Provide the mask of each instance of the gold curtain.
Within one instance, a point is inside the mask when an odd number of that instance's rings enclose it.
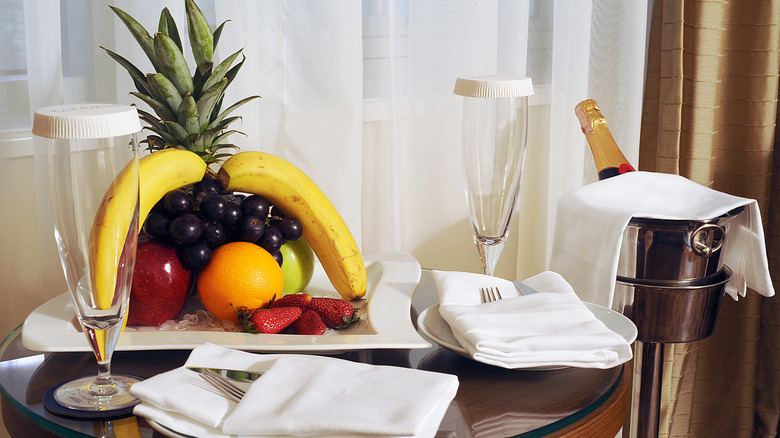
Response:
[[[780,1],[766,0],[715,1],[711,0],[656,0],[652,19],[639,160],[640,169],[681,175],[717,190],[757,200],[764,221],[771,272],[775,280],[780,267],[780,153],[772,155],[775,149],[780,150],[780,135],[776,132],[778,109],[778,79],[780,75]],[[659,437],[776,437],[780,422],[780,297],[765,298],[750,290],[747,296],[736,302],[725,297],[714,334],[705,340],[688,344],[668,344],[665,351]]]

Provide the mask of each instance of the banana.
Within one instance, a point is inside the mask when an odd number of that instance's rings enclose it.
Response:
[[[89,237],[89,256],[91,281],[95,301],[100,309],[109,309],[112,304],[115,287],[115,279],[123,274],[122,270],[128,255],[126,251],[133,251],[133,245],[128,245],[128,236],[137,232],[137,224],[133,222],[133,216],[138,214],[138,181],[136,180],[139,164],[138,160],[134,159],[122,170],[109,187],[97,211]]]
[[[295,166],[282,158],[267,153],[252,151],[245,151],[234,155],[224,162],[216,177],[228,191],[239,191],[262,195],[283,211],[297,218],[302,224],[304,237],[313,249],[335,289],[344,299],[351,300],[365,295],[367,286],[367,274],[362,256],[355,240],[343,219],[321,189],[303,172]]]
[[[169,191],[200,181],[204,176],[207,164],[196,154],[187,150],[171,148],[157,151],[127,165],[114,180],[105,195],[98,209],[89,236],[90,258],[92,262],[91,271],[94,298],[101,309],[110,309],[114,297],[115,279],[120,275],[129,275],[123,268],[123,252],[133,250],[126,243],[130,233],[137,233],[141,230],[131,226],[131,219],[137,207],[139,216],[138,227],[143,223],[154,205]],[[137,164],[140,183],[138,198],[134,170]]]

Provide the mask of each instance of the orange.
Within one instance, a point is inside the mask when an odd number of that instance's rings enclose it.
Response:
[[[274,258],[264,249],[252,243],[246,242],[232,242],[215,248],[210,263],[200,273],[197,280],[197,290],[204,307],[216,318],[239,322],[234,308],[245,307],[253,309],[265,306],[275,297],[281,297],[283,286],[283,276],[281,268]]]

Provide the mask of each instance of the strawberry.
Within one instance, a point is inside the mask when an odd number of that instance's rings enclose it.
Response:
[[[239,320],[244,330],[251,333],[277,334],[290,325],[300,317],[303,311],[300,307],[277,307],[275,308],[249,310],[243,309],[239,310]]]
[[[321,335],[326,331],[327,327],[318,313],[310,309],[306,309],[296,321],[291,324],[290,329],[292,333],[303,335]]]
[[[277,300],[273,301],[270,305],[269,308],[282,307],[298,307],[304,310],[308,308],[312,299],[311,295],[307,293],[299,293],[293,294],[286,295]]]
[[[351,303],[343,299],[324,297],[313,297],[310,304],[310,309],[318,313],[321,317],[323,321],[328,327],[341,329],[346,327],[357,321],[357,313]]]

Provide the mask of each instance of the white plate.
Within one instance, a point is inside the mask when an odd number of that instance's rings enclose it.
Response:
[[[420,280],[421,270],[419,263],[410,255],[399,252],[394,252],[365,258],[368,277],[367,299],[368,321],[373,331],[347,329],[320,336],[253,334],[234,332],[196,331],[163,331],[157,330],[125,331],[120,335],[116,351],[190,349],[207,342],[241,350],[265,352],[325,352],[333,354],[352,350],[385,348],[406,349],[428,348],[432,346],[420,336],[413,326],[410,315],[411,298]],[[28,350],[50,352],[79,351],[90,351],[83,333],[73,324],[74,310],[70,295],[66,292],[42,305],[30,314],[24,323],[22,334],[23,344]],[[339,296],[318,264],[313,280],[305,291],[315,296]]]
[[[454,336],[449,325],[441,316],[439,310],[439,304],[435,304],[420,313],[417,320],[420,331],[427,337],[444,348],[467,358],[472,359],[468,352]],[[624,337],[629,344],[635,341],[638,333],[636,327],[632,321],[618,312],[596,304],[584,302],[587,308],[610,329]],[[552,366],[530,367],[525,369],[542,370],[560,369],[564,367]]]

